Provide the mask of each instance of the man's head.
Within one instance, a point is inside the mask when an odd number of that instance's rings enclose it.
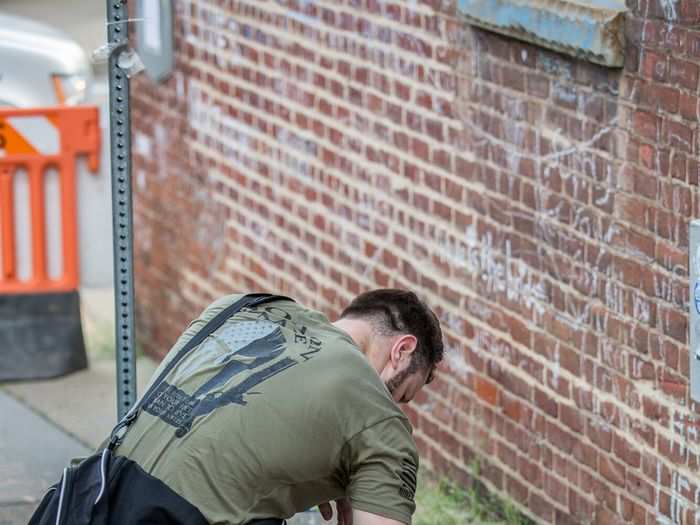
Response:
[[[336,324],[350,332],[366,354],[370,362],[383,379],[394,399],[398,402],[409,402],[423,385],[431,381],[435,367],[443,356],[443,342],[439,321],[433,312],[412,292],[395,289],[378,289],[361,294],[354,299],[342,313],[340,319]]]

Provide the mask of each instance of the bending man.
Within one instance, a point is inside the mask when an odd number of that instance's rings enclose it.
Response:
[[[272,518],[279,520],[324,502],[346,498],[340,513],[355,525],[409,525],[413,514],[418,458],[409,423],[397,404],[410,401],[431,378],[435,367],[442,357],[443,347],[440,325],[432,311],[411,292],[396,290],[375,290],[356,297],[333,324],[322,315],[285,298],[243,310],[231,317],[172,369],[128,432],[115,454],[126,456],[193,508],[187,508],[201,523],[242,525]],[[213,317],[241,296],[227,296],[210,305],[183,333],[162,364],[161,368]]]

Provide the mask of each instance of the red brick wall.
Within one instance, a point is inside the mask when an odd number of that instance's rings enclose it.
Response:
[[[413,288],[439,310],[449,345],[443,374],[410,409],[423,457],[436,469],[466,481],[472,460],[481,460],[481,480],[538,521],[562,523],[698,523],[700,518],[698,406],[688,398],[687,282],[688,220],[698,214],[698,79],[700,60],[700,4],[694,0],[629,0],[625,70],[608,69],[466,26],[458,18],[454,0],[411,1],[369,0],[176,0],[176,74],[160,87],[141,76],[133,85],[138,331],[149,352],[162,356],[186,322],[214,297],[235,290],[268,290],[286,293],[333,316],[355,293],[378,286]]]

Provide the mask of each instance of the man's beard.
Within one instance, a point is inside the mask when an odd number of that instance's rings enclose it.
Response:
[[[395,391],[404,381],[412,372],[410,366],[405,369],[386,381],[385,385],[389,392],[393,395]]]

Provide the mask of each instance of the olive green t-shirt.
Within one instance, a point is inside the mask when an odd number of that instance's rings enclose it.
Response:
[[[198,508],[210,523],[240,525],[259,518],[287,518],[318,503],[348,496],[354,508],[411,524],[418,460],[409,422],[389,395],[386,387],[349,336],[329,323],[323,315],[285,299],[240,311],[191,352],[169,373],[128,433],[117,453],[132,459]],[[214,302],[187,329],[165,359],[160,368],[216,314],[242,296],[231,295]]]

